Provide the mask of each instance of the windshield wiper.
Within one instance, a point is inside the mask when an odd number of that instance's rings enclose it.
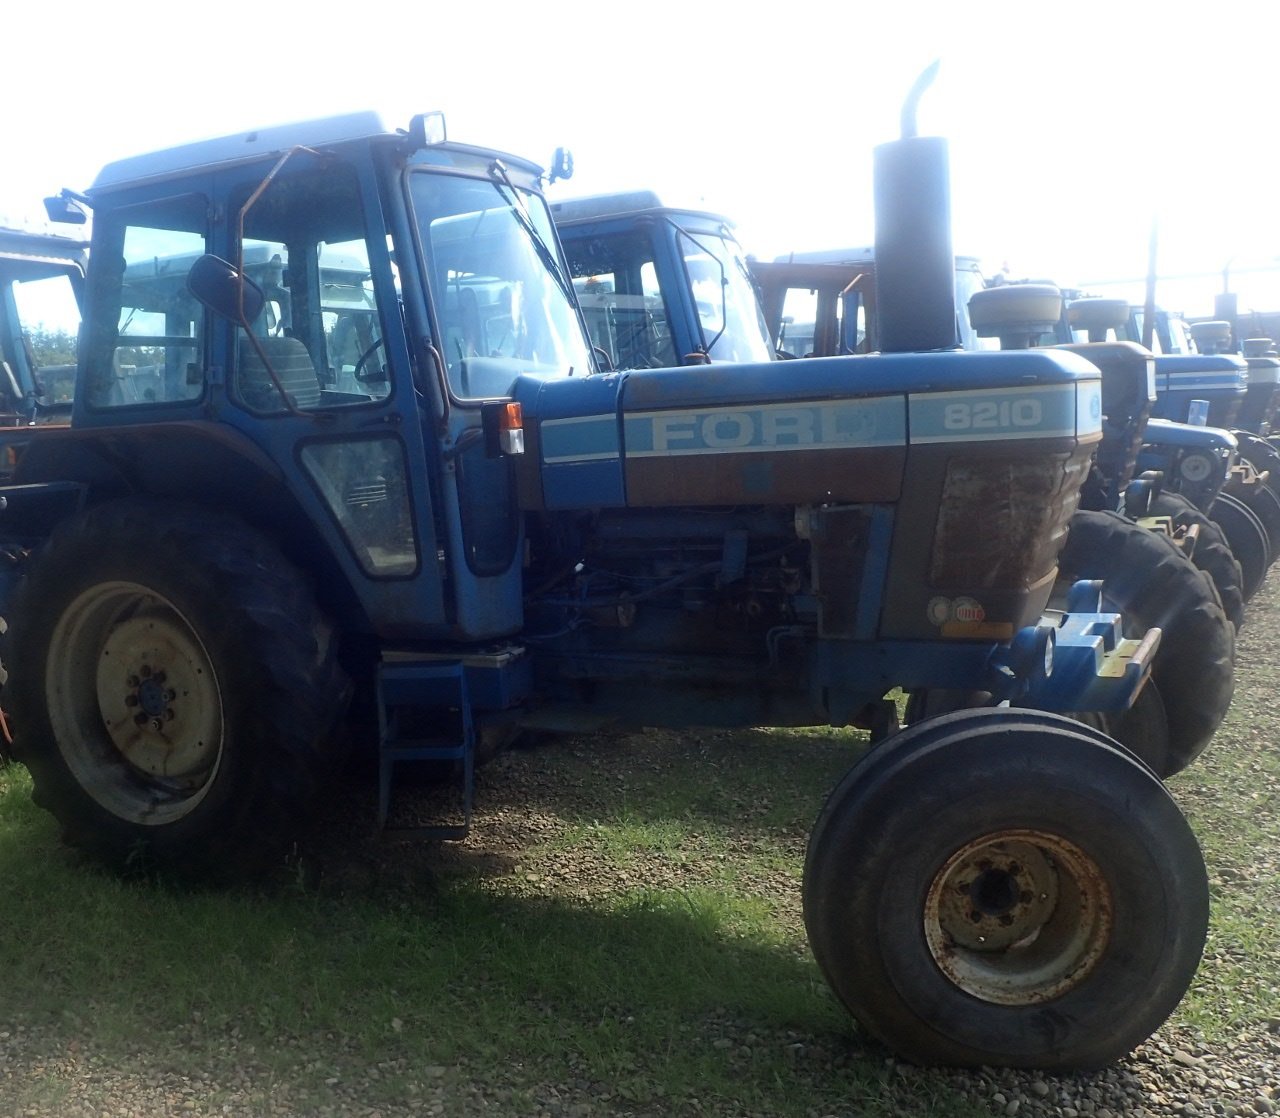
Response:
[[[571,306],[576,305],[572,286],[562,271],[556,256],[541,236],[528,213],[524,198],[513,184],[502,161],[495,158],[488,169],[500,196],[505,196],[501,188],[505,186],[510,191],[512,212],[530,239],[540,259]]]

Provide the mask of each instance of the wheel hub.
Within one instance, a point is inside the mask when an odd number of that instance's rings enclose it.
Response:
[[[144,665],[141,670],[141,678],[132,675],[127,682],[135,689],[125,697],[126,705],[140,707],[140,713],[150,719],[157,719],[164,715],[168,721],[175,716],[168,704],[176,698],[176,693],[164,687],[166,676],[164,672],[152,676],[150,666]]]
[[[206,655],[192,635],[162,613],[148,610],[115,625],[106,636],[98,666],[98,700],[108,731],[119,752],[132,765],[158,777],[170,778],[187,787],[207,769],[219,742],[216,732],[220,714],[208,691],[209,669]]]
[[[948,875],[955,884],[940,899],[940,918],[946,930],[958,945],[977,951],[1000,950],[1035,934],[1058,900],[1057,878],[1042,851],[1027,843],[996,842],[979,848],[957,862]]]
[[[200,638],[175,606],[145,587],[124,581],[93,586],[68,606],[53,633],[50,647],[49,708],[60,750],[81,783],[104,807],[123,818],[150,824],[166,823],[187,813],[207,792],[219,767],[223,745],[222,698],[213,664]]]
[[[980,1000],[1005,1005],[1034,1004],[1056,998],[1076,986],[1097,965],[1110,938],[1112,915],[1111,891],[1093,859],[1061,835],[1026,830],[1001,832],[976,839],[954,853],[934,876],[924,904],[924,928],[927,944],[937,966],[956,986]]]

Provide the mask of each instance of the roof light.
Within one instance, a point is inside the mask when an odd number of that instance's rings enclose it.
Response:
[[[439,110],[412,116],[408,133],[411,142],[415,149],[446,142],[447,136],[446,122],[443,112]]]

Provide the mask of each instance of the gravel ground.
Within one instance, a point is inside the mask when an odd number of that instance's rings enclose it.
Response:
[[[547,1115],[568,1118],[647,1113],[751,1114],[719,1099],[685,1099],[655,1108],[631,1105],[609,1085],[584,1078],[530,1087],[500,1064],[406,1067],[397,1060],[366,1067],[359,1082],[326,1073],[341,1052],[298,1051],[293,1074],[281,1072],[281,1060],[266,1061],[235,1031],[211,1038],[192,1022],[189,1059],[180,1072],[148,1058],[109,1059],[71,1028],[0,1019],[0,1113],[35,1118],[149,1118],[161,1115],[347,1115],[385,1118],[482,1113],[501,1116]],[[1242,1023],[1228,1041],[1210,1044],[1190,1025],[1168,1024],[1127,1060],[1100,1073],[1062,1077],[992,1069],[965,1071],[914,1068],[879,1053],[877,1111],[944,1114],[936,1099],[958,1091],[970,1100],[976,1114],[1108,1118],[1269,1115],[1280,1109],[1280,1017]],[[638,735],[611,745],[605,758],[571,741],[535,752],[504,755],[486,772],[473,837],[447,853],[422,847],[389,860],[340,841],[322,860],[325,888],[362,892],[383,886],[389,873],[409,882],[423,873],[482,872],[507,891],[580,897],[636,886],[629,871],[582,848],[543,850],[580,812],[558,810],[590,804],[595,780],[617,778],[619,764],[661,766],[664,735]],[[1212,778],[1217,750],[1274,750],[1270,721],[1280,659],[1280,582],[1274,574],[1252,604],[1241,640],[1234,709],[1208,754],[1172,785],[1175,795],[1192,817],[1235,809]],[[787,1089],[793,1097],[831,1098],[820,1086],[853,1060],[867,1061],[838,1036],[763,1029],[756,1023],[725,1018],[688,1024],[732,1065],[765,1048],[785,1052],[793,1072]],[[1196,983],[1212,985],[1228,962],[1275,988],[1276,959],[1241,959],[1212,940]],[[784,918],[800,928],[798,882],[781,869],[751,882]],[[1248,866],[1275,875],[1278,849],[1252,851],[1240,865],[1209,865],[1215,888],[1248,889]],[[657,887],[701,880],[707,868],[696,859],[656,859],[645,865],[644,881]],[[1239,810],[1280,793],[1266,767],[1253,768],[1271,787],[1229,785],[1226,795],[1241,797]],[[394,1102],[371,1108],[372,1085],[390,1080],[405,1085]],[[824,1104],[811,1114],[859,1114],[864,1106],[853,1103],[834,1111]],[[803,835],[795,835],[795,854],[803,851]],[[1280,919],[1273,907],[1262,919]]]

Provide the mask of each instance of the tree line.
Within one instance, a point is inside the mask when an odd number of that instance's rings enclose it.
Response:
[[[72,364],[76,362],[77,342],[77,335],[64,329],[52,329],[42,326],[37,326],[25,332],[37,367]]]

